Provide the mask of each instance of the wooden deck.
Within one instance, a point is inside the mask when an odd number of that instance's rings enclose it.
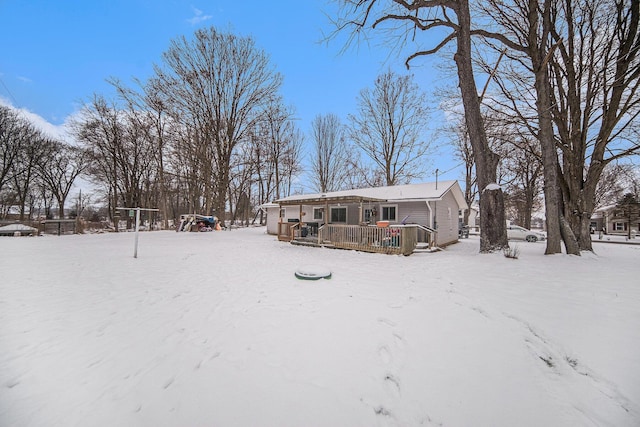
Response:
[[[417,243],[417,236],[416,229],[412,227],[402,226],[391,226],[387,227],[365,226],[339,225],[328,224],[319,229],[319,233],[318,240],[320,244],[330,244],[335,247],[375,253],[394,254],[410,255],[416,247]]]
[[[278,240],[318,246],[322,246],[376,253],[409,255],[413,253],[419,242],[424,246],[430,247],[433,240],[434,231],[419,225],[391,225],[387,227],[327,224],[316,230],[307,229],[302,223],[279,223]]]

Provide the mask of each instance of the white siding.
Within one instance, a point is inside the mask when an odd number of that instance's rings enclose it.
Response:
[[[458,214],[459,208],[452,194],[450,192],[446,193],[441,201],[433,202],[431,204],[436,213],[437,225],[437,242],[438,246],[444,246],[456,242],[458,239]]]
[[[280,219],[279,215],[280,209],[279,207],[267,207],[267,234],[278,234],[278,223]],[[288,206],[283,208],[285,211],[285,215],[281,220],[283,222],[287,222],[291,219],[295,219],[300,220],[300,206]],[[302,221],[307,222],[314,222],[313,217],[313,206],[303,206],[303,212]]]
[[[429,221],[429,210],[425,201],[413,201],[409,202],[398,202],[398,222],[400,223],[404,218],[408,216],[405,222],[407,224],[418,224],[431,227],[432,225]]]

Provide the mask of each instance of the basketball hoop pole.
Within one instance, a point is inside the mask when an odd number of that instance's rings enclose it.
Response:
[[[117,207],[116,210],[129,210],[131,214],[135,210],[135,228],[134,251],[134,258],[137,258],[138,246],[138,242],[140,215],[140,211],[152,211],[156,212],[160,209],[142,208],[137,207],[135,208]]]

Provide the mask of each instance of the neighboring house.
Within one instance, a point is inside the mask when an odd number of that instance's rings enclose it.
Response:
[[[467,225],[469,229],[476,232],[479,231],[479,226],[480,222],[479,217],[479,207],[477,204],[473,204],[472,206],[468,208],[469,212],[468,221]],[[464,221],[464,216],[465,210],[461,209],[459,213],[460,222],[462,226]]]
[[[348,190],[318,194],[295,195],[277,200],[272,204],[262,205],[267,211],[267,233],[278,234],[279,223],[304,223],[312,235],[325,224],[358,225],[387,225],[416,224],[427,227],[436,231],[434,244],[441,247],[456,242],[458,238],[458,211],[468,209],[463,194],[457,181],[442,181],[438,183],[426,183]]]
[[[591,218],[591,230],[597,232],[602,231],[606,234],[611,234],[628,235],[630,230],[632,235],[636,235],[640,229],[640,221],[629,223],[629,220],[623,209],[615,205],[609,205],[595,210]]]

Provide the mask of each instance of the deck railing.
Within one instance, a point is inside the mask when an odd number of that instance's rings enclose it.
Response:
[[[417,228],[410,225],[403,225],[383,227],[370,226],[340,225],[328,224],[321,227],[318,234],[318,243],[324,245],[331,245],[338,248],[350,249],[369,252],[410,255],[416,247],[417,243]]]
[[[278,240],[283,241],[288,241],[295,240],[296,234],[300,232],[301,224],[298,222],[278,222]]]
[[[428,248],[432,248],[436,244],[436,240],[437,232],[435,229],[425,226],[417,224],[411,226],[416,227],[418,243],[425,243]]]

